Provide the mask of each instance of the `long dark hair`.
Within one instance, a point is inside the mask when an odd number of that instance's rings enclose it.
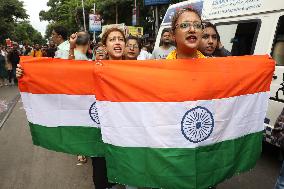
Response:
[[[215,33],[216,31],[217,37],[217,46],[215,50],[212,54],[212,56],[216,57],[220,57],[224,56],[221,52],[219,48],[218,49],[218,45],[220,41],[220,36],[217,29],[215,25],[210,22],[203,22],[203,26],[205,30],[205,28],[210,28],[214,29]]]
[[[213,28],[217,35],[217,42],[220,42],[220,36],[215,25],[210,22],[203,22],[203,25],[204,29],[207,28]]]

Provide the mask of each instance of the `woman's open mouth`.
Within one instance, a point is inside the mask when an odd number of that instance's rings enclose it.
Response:
[[[195,43],[197,41],[197,37],[195,35],[191,35],[187,37],[186,36],[186,40],[190,42],[191,43]]]

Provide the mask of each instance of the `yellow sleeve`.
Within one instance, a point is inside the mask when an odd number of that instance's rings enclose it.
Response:
[[[32,56],[33,58],[34,54],[34,50],[32,50],[29,54],[29,56]]]

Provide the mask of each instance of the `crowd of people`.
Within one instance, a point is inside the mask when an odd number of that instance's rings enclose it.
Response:
[[[196,10],[189,8],[185,8],[177,11],[173,17],[172,22],[171,29],[163,29],[161,37],[160,46],[156,48],[151,52],[148,44],[141,44],[140,39],[134,36],[126,36],[122,30],[114,27],[107,30],[102,36],[101,41],[96,44],[90,49],[91,42],[90,35],[86,32],[81,31],[73,34],[68,37],[67,31],[64,27],[60,26],[55,27],[52,32],[52,42],[49,43],[49,46],[44,46],[41,48],[37,43],[28,54],[35,57],[52,55],[51,57],[64,59],[85,60],[136,60],[159,59],[184,59],[201,58],[220,57],[231,56],[230,52],[225,49],[220,40],[220,36],[214,24],[207,22],[203,22],[199,14]],[[93,169],[93,180],[96,189],[115,188],[117,184],[108,182],[107,175],[106,161],[104,157],[92,157]],[[19,64],[17,70],[16,65],[12,62],[12,68],[8,68],[14,72],[16,68],[16,76],[20,77],[25,73]],[[82,164],[86,162],[86,157],[78,155],[78,159]],[[7,53],[2,55],[2,49],[0,54],[8,59]],[[126,186],[126,188],[137,188],[132,186]],[[52,54],[50,49],[52,49]]]
[[[11,86],[17,84],[17,79],[15,74],[17,65],[18,64],[20,60],[20,56],[44,57],[54,57],[57,50],[57,48],[54,42],[50,41],[48,45],[47,44],[43,45],[35,44],[31,46],[27,44],[24,45],[20,45],[16,42],[12,42],[10,46],[8,46],[0,45],[0,87],[5,86]]]
[[[195,23],[187,22],[188,14],[188,13],[177,15],[181,19],[185,18],[185,22],[177,25],[177,19],[174,17],[172,28],[167,28],[162,31],[160,42],[160,46],[155,48],[152,51],[152,44],[147,43],[142,44],[140,39],[134,36],[129,36],[125,37],[123,31],[125,46],[119,45],[116,50],[107,48],[106,42],[102,37],[101,42],[94,44],[91,40],[91,36],[86,32],[79,32],[71,35],[69,41],[67,31],[64,27],[60,26],[54,28],[51,35],[52,39],[49,43],[44,45],[34,44],[33,46],[27,45],[20,45],[16,42],[13,42],[11,47],[0,46],[0,87],[7,85],[13,85],[17,83],[17,79],[15,76],[16,66],[19,62],[19,56],[46,57],[69,59],[82,60],[111,59],[112,51],[122,51],[121,59],[130,60],[164,59],[172,59],[177,53],[179,57],[175,58],[189,58],[190,53],[184,44],[180,43],[180,40],[184,40],[188,42],[188,44],[196,44],[196,48],[199,56],[194,56],[190,58],[201,58],[200,56],[212,57],[225,56],[230,56],[230,52],[225,49],[221,44],[220,37],[215,25],[208,22]],[[186,34],[185,38],[177,37],[176,31],[183,35]],[[186,57],[183,57],[182,53],[186,53]],[[176,47],[180,44],[180,48]],[[185,52],[182,51],[186,48]]]

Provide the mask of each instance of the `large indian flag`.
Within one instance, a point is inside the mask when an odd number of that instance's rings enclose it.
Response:
[[[274,61],[267,56],[248,56],[242,57],[195,59],[191,60],[109,61],[94,62],[38,58],[21,59],[25,74],[19,85],[34,143],[46,148],[73,154],[81,154],[93,156],[103,155],[105,149],[109,181],[136,186],[175,189],[201,189],[212,186],[233,175],[251,169],[260,157],[263,125],[269,94],[269,88],[274,69]],[[102,143],[101,136],[106,144]]]
[[[37,58],[21,57],[21,64],[25,72],[24,77],[20,79],[19,85],[22,99],[28,120],[34,144],[52,150],[73,154],[78,154],[92,156],[103,156],[103,143],[101,139],[101,132],[99,126],[99,121],[95,106],[96,102],[95,94],[96,84],[94,76],[94,64],[86,61],[74,61],[46,58]]]
[[[264,127],[264,120],[268,104],[270,84],[274,69],[274,61],[267,56],[249,56],[241,57],[164,61],[150,61],[143,63],[126,62],[120,61],[106,63],[97,70],[96,76],[99,81],[100,90],[96,91],[97,105],[102,131],[103,142],[107,143],[106,151],[108,178],[111,181],[135,186],[174,189],[203,189],[217,184],[233,175],[253,168],[261,152],[262,134]]]

